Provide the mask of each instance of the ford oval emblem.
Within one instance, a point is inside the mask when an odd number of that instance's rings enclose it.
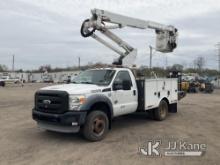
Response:
[[[43,100],[43,103],[47,105],[50,104],[51,104],[51,100]]]

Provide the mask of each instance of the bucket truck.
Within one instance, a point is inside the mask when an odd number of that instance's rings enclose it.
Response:
[[[32,117],[37,123],[39,127],[48,130],[60,132],[71,133],[81,131],[85,138],[91,141],[98,141],[103,139],[111,128],[112,124],[112,119],[118,116],[124,115],[136,112],[149,112],[155,120],[162,121],[167,117],[168,112],[177,112],[178,90],[177,79],[158,79],[148,79],[138,76],[134,70],[130,68],[137,54],[137,50],[114,34],[110,29],[121,28],[127,26],[132,28],[147,29],[147,28],[154,29],[156,33],[156,50],[162,52],[172,52],[176,47],[177,29],[172,26],[168,26],[153,22],[128,17],[106,11],[105,10],[91,9],[92,17],[82,22],[81,33],[83,37],[91,37],[100,42],[120,55],[118,59],[112,63],[115,65],[107,68],[99,68],[87,70],[82,72],[69,84],[60,85],[45,87],[37,91],[35,95],[35,104],[32,113]],[[113,41],[125,51],[121,51],[97,35],[96,30]]]

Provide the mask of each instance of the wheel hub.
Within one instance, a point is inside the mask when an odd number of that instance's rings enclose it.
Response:
[[[160,109],[160,114],[163,118],[166,114],[166,109],[165,105],[162,105]]]
[[[93,132],[97,134],[100,134],[104,132],[105,126],[105,122],[104,118],[100,117],[96,117],[94,120],[93,125]]]

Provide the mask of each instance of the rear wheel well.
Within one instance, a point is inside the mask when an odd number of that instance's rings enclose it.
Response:
[[[170,105],[169,101],[165,96],[161,101],[163,100],[166,101],[166,102],[168,106],[168,110],[170,110]]]
[[[112,116],[111,111],[109,105],[104,102],[100,102],[93,104],[90,109],[88,113],[88,114],[93,111],[95,110],[99,110],[107,114],[107,116],[109,120],[109,128],[111,128],[111,120]]]
[[[169,101],[165,96],[162,100],[166,101],[169,106]]]

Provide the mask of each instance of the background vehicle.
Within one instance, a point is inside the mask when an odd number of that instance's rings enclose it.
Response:
[[[208,93],[212,93],[214,90],[214,85],[208,80],[210,79],[204,79],[206,80],[202,79],[200,81],[199,79],[200,87],[199,85],[199,90],[202,92]]]
[[[12,78],[9,76],[4,76],[0,77],[0,86],[4,86],[3,87],[7,84],[15,84],[20,83],[20,80],[17,78]]]
[[[48,75],[44,75],[42,78],[43,83],[53,83],[54,82],[52,76]]]
[[[183,78],[181,85],[182,90],[190,93],[199,93],[197,92],[212,93],[214,90],[214,84],[210,81],[213,80],[206,77],[200,77],[188,76],[184,76],[184,80]]]

